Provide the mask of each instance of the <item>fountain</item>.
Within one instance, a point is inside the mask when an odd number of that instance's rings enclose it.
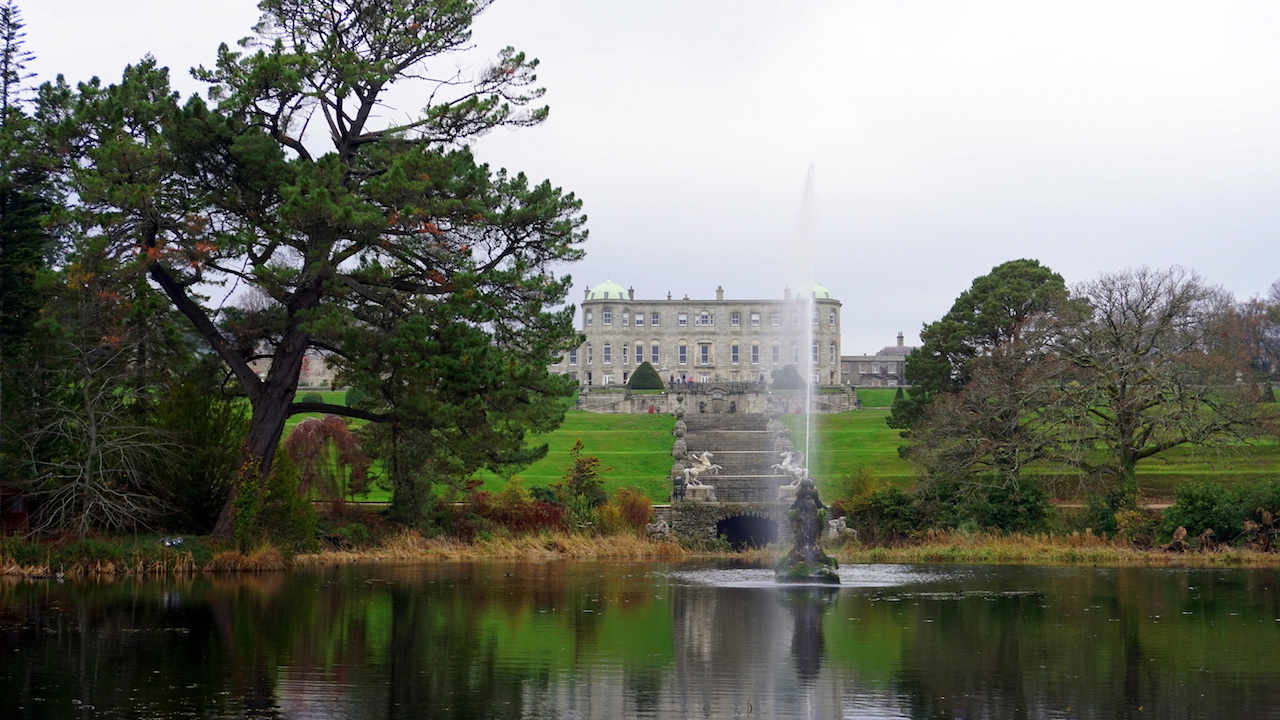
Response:
[[[775,577],[778,582],[840,584],[837,561],[826,554],[818,545],[821,530],[825,523],[825,506],[820,500],[812,479],[806,477],[799,483],[795,499],[788,512],[791,519],[794,544],[790,552],[781,559],[776,566]]]
[[[814,483],[808,472],[808,464],[812,454],[812,422],[818,348],[814,342],[815,308],[815,293],[802,291],[799,299],[806,303],[802,321],[802,340],[799,344],[801,351],[804,385],[804,453],[800,454],[783,450],[781,463],[773,467],[795,478],[784,494],[780,488],[780,499],[786,497],[794,487],[794,499],[789,510],[794,541],[791,551],[778,562],[775,575],[777,582],[839,584],[836,559],[825,554],[818,545],[822,529],[825,525],[825,506],[820,500]],[[806,177],[801,212],[801,246],[812,268],[812,230],[814,195],[814,165],[810,164]]]

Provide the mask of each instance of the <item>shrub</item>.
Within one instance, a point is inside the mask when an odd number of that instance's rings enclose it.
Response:
[[[646,361],[639,366],[630,377],[627,383],[627,387],[634,390],[660,390],[665,387],[664,383],[660,376],[650,363]]]
[[[855,467],[843,476],[836,480],[834,488],[834,499],[831,504],[832,514],[836,517],[844,515],[851,508],[857,507],[866,497],[880,486],[879,480],[873,470],[863,465]]]
[[[1106,496],[1094,494],[1086,497],[1085,508],[1079,519],[1083,529],[1087,529],[1100,536],[1114,536],[1117,530],[1116,517],[1115,519],[1116,505]]]
[[[588,528],[595,519],[595,509],[607,501],[608,496],[604,489],[601,474],[611,468],[601,468],[599,457],[583,455],[584,446],[581,439],[577,439],[571,452],[572,464],[565,471],[562,482],[554,483],[551,488],[556,492],[560,504],[568,510],[574,526],[580,529]]]
[[[364,390],[357,387],[351,387],[346,390],[344,397],[344,404],[348,407],[359,407],[367,400],[367,395]]]
[[[983,492],[970,500],[969,505],[973,518],[980,527],[1005,532],[1032,532],[1042,529],[1051,506],[1038,480],[1031,478],[1021,478],[1015,483],[1006,483],[987,486]]]
[[[158,399],[152,417],[153,423],[176,441],[182,450],[155,468],[153,479],[164,497],[166,509],[157,524],[174,532],[200,534],[210,533],[230,491],[231,480],[236,477],[241,443],[247,431],[248,419],[244,404],[233,398],[221,395],[213,383],[194,374],[171,388]]]
[[[237,510],[236,542],[241,552],[247,552],[255,544],[267,542],[288,553],[315,551],[318,522],[312,503],[298,492],[298,471],[285,453],[277,452],[276,459],[265,482],[250,479],[243,480]]]
[[[1230,542],[1242,534],[1245,514],[1240,495],[1231,491],[1220,483],[1211,481],[1195,481],[1177,488],[1175,503],[1165,511],[1164,534],[1169,535],[1178,527],[1185,527],[1189,539],[1211,529],[1216,542]]]
[[[608,503],[597,508],[597,519],[598,529],[602,532],[617,532],[626,531],[638,534],[643,534],[652,517],[652,502],[639,490],[628,487],[618,489]],[[610,516],[607,523],[603,521],[602,515]]]
[[[303,394],[301,398],[301,402],[306,403],[325,403],[325,397],[320,393],[315,391],[311,391]]]
[[[922,515],[918,500],[914,495],[894,487],[885,487],[873,491],[855,506],[848,509],[845,516],[847,526],[858,531],[860,538],[869,543],[894,544],[907,540],[922,528]]]
[[[477,530],[491,531],[501,528],[512,534],[527,534],[545,531],[565,531],[567,527],[564,507],[533,498],[530,492],[525,490],[519,478],[513,478],[500,493],[477,492],[471,495],[468,502],[473,518],[469,528],[466,522],[461,523],[463,531],[470,534]]]
[[[331,537],[341,548],[350,549],[365,547],[372,542],[373,536],[368,527],[362,523],[356,522],[338,527],[332,531]]]

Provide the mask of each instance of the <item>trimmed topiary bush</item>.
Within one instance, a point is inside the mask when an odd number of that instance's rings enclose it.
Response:
[[[772,388],[779,390],[801,390],[806,387],[806,383],[794,365],[788,365],[776,370],[772,371]]]
[[[630,377],[627,383],[627,387],[634,390],[660,390],[665,387],[664,383],[660,376],[650,363],[646,361],[641,364]]]

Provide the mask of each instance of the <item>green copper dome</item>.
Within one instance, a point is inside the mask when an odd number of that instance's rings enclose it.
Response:
[[[812,296],[817,299],[832,299],[833,296],[830,290],[824,285],[815,282],[811,282],[800,286],[796,291],[796,295],[802,298]]]
[[[606,281],[592,288],[587,294],[587,300],[606,300],[611,299],[622,300],[627,297],[625,289],[620,285],[610,280]]]

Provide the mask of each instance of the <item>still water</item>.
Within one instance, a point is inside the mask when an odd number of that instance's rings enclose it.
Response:
[[[877,565],[844,567],[839,589],[776,587],[768,570],[717,565],[577,562],[377,564],[236,577],[68,582],[0,580],[0,717],[5,718],[738,718],[1280,718],[1280,592],[1275,571]]]

